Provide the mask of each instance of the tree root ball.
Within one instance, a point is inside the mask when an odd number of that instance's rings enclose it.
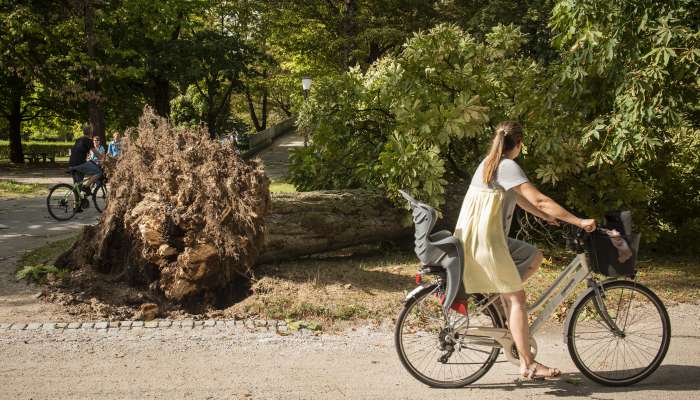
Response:
[[[204,128],[175,127],[146,108],[137,128],[126,131],[121,158],[105,160],[104,167],[108,178],[109,196],[107,205],[97,225],[85,227],[77,243],[57,260],[58,265],[74,268],[92,267],[101,272],[117,275],[135,285],[144,285],[160,292],[166,300],[178,302],[194,298],[214,300],[215,293],[231,284],[238,275],[247,277],[264,242],[264,218],[270,203],[269,182],[258,161],[244,161],[232,145],[210,140]]]

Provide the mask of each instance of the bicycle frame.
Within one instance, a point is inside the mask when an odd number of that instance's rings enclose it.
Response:
[[[608,326],[614,331],[620,331],[608,314],[603,303],[600,299],[601,294],[598,290],[598,283],[592,277],[591,271],[584,253],[579,253],[556,279],[554,283],[550,286],[528,310],[528,316],[543,308],[540,314],[530,327],[530,341],[535,354],[537,349],[537,343],[532,337],[551,316],[554,311],[574,290],[577,285],[588,278],[589,286],[596,288],[597,298],[596,305]],[[506,328],[488,328],[484,327],[468,328],[468,318],[460,318],[452,330],[457,333],[467,325],[466,329],[461,336],[479,340],[479,338],[494,340],[505,349],[506,358],[513,363],[518,364],[519,362],[511,350],[514,346],[510,333]],[[491,295],[473,312],[479,314],[496,301],[500,299],[500,295]]]

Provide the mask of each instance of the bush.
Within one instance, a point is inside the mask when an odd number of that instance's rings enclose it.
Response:
[[[23,141],[22,146],[23,152],[25,156],[34,155],[47,154],[49,157],[54,156],[65,156],[69,154],[69,150],[73,146],[74,142],[61,142],[39,141]],[[9,158],[10,150],[9,141],[0,141],[0,158],[7,159]]]

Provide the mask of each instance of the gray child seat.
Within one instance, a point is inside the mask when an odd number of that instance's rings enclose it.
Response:
[[[400,194],[409,202],[415,227],[415,252],[424,267],[442,267],[446,273],[446,288],[445,299],[442,306],[446,314],[457,296],[462,282],[463,260],[463,250],[460,240],[446,230],[431,233],[437,221],[437,211],[430,206],[417,200],[403,190],[399,190]]]

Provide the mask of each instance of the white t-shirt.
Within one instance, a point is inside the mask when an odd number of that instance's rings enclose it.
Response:
[[[512,159],[504,158],[500,161],[495,178],[490,184],[486,184],[483,179],[484,159],[480,164],[473,176],[470,185],[480,188],[488,188],[502,190],[506,192],[504,197],[503,208],[503,225],[507,236],[509,232],[512,219],[516,204],[516,193],[511,189],[528,181],[528,179],[520,166]]]

